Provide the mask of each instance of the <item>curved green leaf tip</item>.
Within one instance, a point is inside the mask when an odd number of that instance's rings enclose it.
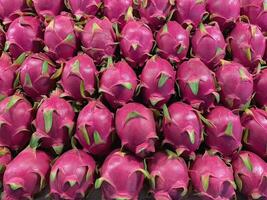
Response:
[[[197,95],[199,91],[199,80],[195,80],[197,81],[190,81],[188,84],[191,90],[194,95]]]
[[[232,122],[229,122],[227,125],[225,132],[226,135],[229,136],[233,136],[233,126]]]
[[[47,74],[48,72],[48,68],[49,64],[48,61],[44,61],[42,67],[42,74]]]
[[[133,89],[132,88],[132,84],[129,82],[125,82],[121,84],[123,87],[129,90]]]
[[[71,71],[76,74],[79,74],[80,72],[80,61],[78,59],[72,64],[71,69]]]
[[[11,109],[21,98],[20,96],[14,95],[10,98],[10,99],[7,105],[6,110],[7,111]]]
[[[56,145],[52,147],[57,155],[60,155],[62,153],[64,146],[62,145]]]
[[[208,190],[209,184],[209,175],[203,175],[202,177],[201,175],[201,180],[203,188],[205,192]]]
[[[94,134],[93,135],[95,144],[100,144],[104,143],[104,142],[101,137],[98,131],[94,131]]]
[[[55,181],[57,175],[57,171],[51,171],[50,176],[50,181],[53,182]]]
[[[72,187],[75,185],[76,185],[77,181],[73,180],[69,180],[68,182],[71,188]]]
[[[139,112],[133,111],[135,112],[130,112],[127,116],[125,123],[128,123],[130,120],[138,118],[144,118],[145,119]]]
[[[23,188],[23,186],[19,184],[15,183],[10,183],[9,185],[12,191],[13,190],[14,191],[19,189],[22,188]]]
[[[171,118],[169,113],[168,108],[166,104],[164,104],[163,107],[163,112],[164,118],[165,118],[169,121],[171,121]]]
[[[158,88],[162,88],[165,84],[169,78],[169,76],[163,73],[161,73],[160,78],[158,82]]]
[[[253,170],[253,166],[248,155],[240,155],[241,158],[244,164],[248,170],[252,172]]]
[[[48,133],[50,132],[53,124],[53,114],[54,110],[46,110],[46,112],[45,110],[43,114],[45,127],[45,132]]]
[[[187,133],[189,137],[191,143],[194,144],[195,142],[195,134],[194,130],[189,130],[191,131],[187,131]]]
[[[90,145],[91,144],[89,136],[87,130],[85,126],[81,126],[83,127],[80,127],[80,130],[85,140],[87,145]]]
[[[99,189],[101,186],[104,180],[103,178],[98,178],[97,180],[96,178],[95,185],[95,189]]]
[[[29,87],[32,87],[32,82],[29,74],[27,72],[25,76],[25,80],[24,84]]]

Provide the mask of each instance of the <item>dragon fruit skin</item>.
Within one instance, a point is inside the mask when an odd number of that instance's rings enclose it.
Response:
[[[169,21],[160,29],[156,36],[156,39],[160,56],[171,61],[172,62],[178,62],[186,58],[187,53],[189,49],[189,32],[183,29],[181,25],[174,21]]]
[[[176,77],[178,82],[181,94],[184,101],[192,105],[193,108],[202,109],[206,110],[214,107],[214,102],[218,94],[216,91],[215,76],[213,72],[198,58],[194,58],[187,61],[183,62],[178,68]]]
[[[156,126],[153,114],[153,112],[141,104],[137,103],[128,103],[121,108],[117,110],[115,120],[115,125],[119,138],[121,139],[122,145],[139,156],[142,157],[154,152],[155,152],[155,148],[154,144],[158,137],[156,133]]]
[[[267,197],[267,178],[266,180],[267,174],[267,164],[257,155],[251,152],[247,151],[241,151],[240,153],[235,159],[232,163],[236,183],[240,192],[245,195],[250,199],[266,199]]]
[[[189,172],[193,186],[199,194],[203,200],[220,199],[231,199],[236,196],[235,191],[236,186],[234,180],[233,171],[232,167],[227,166],[218,156],[214,155],[209,155],[207,152],[203,155],[199,155],[194,162]]]
[[[113,114],[99,101],[90,101],[82,110],[79,115],[77,122],[77,128],[75,136],[83,147],[84,150],[89,153],[95,155],[104,155],[111,151],[110,150],[112,142],[112,135],[114,131]]]
[[[1,52],[1,55],[4,50],[6,39],[6,37],[5,32],[1,26],[0,27],[0,54]]]
[[[107,68],[103,73],[100,80],[100,90],[103,94],[104,97],[107,101],[113,108],[117,108],[122,106],[131,101],[134,95],[136,87],[137,87],[137,77],[133,69],[124,61],[121,61]]]
[[[6,167],[11,160],[12,160],[12,156],[10,150],[8,148],[4,147],[0,147],[0,184],[2,188],[2,183],[4,171],[5,171]]]
[[[4,175],[3,181],[4,185],[3,200],[28,199],[32,199],[34,195],[41,191],[46,185],[49,171],[50,171],[50,164],[51,160],[49,156],[44,152],[30,148],[26,148],[26,149],[19,153],[7,166]]]
[[[260,107],[266,107],[267,105],[267,93],[264,91],[266,91],[267,83],[267,69],[265,69],[261,71],[261,72],[256,78],[254,82],[255,99],[257,103]]]
[[[120,46],[122,54],[131,67],[135,68],[144,64],[148,58],[150,51],[152,50],[154,41],[152,31],[147,25],[140,21],[130,21],[125,24],[125,25],[122,30],[121,35]]]
[[[28,143],[31,136],[31,123],[33,119],[32,106],[23,96],[19,94],[15,94],[6,98],[0,102],[0,119],[1,123],[0,132],[0,146],[4,146],[9,148],[11,150],[18,150],[23,148]]]
[[[101,64],[102,61],[107,58],[113,56],[116,48],[115,40],[116,42],[116,36],[111,23],[108,18],[98,19],[100,18],[95,17],[92,19],[88,20],[88,21],[84,29],[81,34],[81,40],[83,47],[84,52],[88,54],[95,62],[95,64]]]
[[[14,1],[6,0],[0,0],[0,19],[3,20],[3,24],[8,24],[14,20],[19,16],[23,14],[22,13],[26,8],[26,1],[24,0],[12,0]]]
[[[158,152],[150,159],[148,159],[148,170],[153,181],[154,187],[152,187],[152,193],[154,194],[154,198],[157,200],[163,199],[170,200],[174,199],[178,200],[187,193],[187,190],[189,182],[188,168],[185,162],[182,158],[176,157],[171,157],[163,153]]]
[[[236,109],[241,108],[247,103],[250,101],[253,93],[253,78],[251,74],[247,71],[247,69],[240,64],[233,62],[223,64],[216,73],[216,77],[219,85],[221,89],[220,93],[221,99],[224,105],[229,108],[232,109]]]
[[[29,16],[22,16],[22,17],[15,19],[10,25],[7,31],[6,36],[6,43],[8,44],[9,48],[9,53],[10,51],[12,57],[15,58],[19,57],[22,53],[27,52],[32,52],[36,53],[40,51],[43,45],[42,44],[43,33],[42,33],[40,21],[35,17]],[[21,37],[21,33],[23,33],[23,37]]]
[[[142,89],[142,94],[144,98],[144,100],[147,104],[151,104],[152,106],[161,107],[166,103],[168,102],[171,97],[175,92],[174,85],[175,87],[175,72],[171,64],[166,60],[159,57],[153,57],[149,60],[148,60],[145,66],[142,71],[140,78],[140,82]]]
[[[93,61],[88,55],[84,54],[80,54],[80,55],[74,57],[68,61],[67,61],[63,70],[62,77],[60,82],[67,96],[69,96],[76,100],[81,100],[87,97],[88,93],[90,95],[94,94],[95,90],[96,80],[97,70],[95,65]]]
[[[53,165],[51,170],[50,177],[50,191],[51,195],[55,200],[64,199],[71,199],[80,200],[84,198],[88,189],[93,185],[94,178],[94,174],[96,166],[95,162],[91,156],[81,150],[73,149],[66,152],[59,157]],[[76,162],[69,162],[74,161]]]
[[[45,0],[32,0],[34,8],[38,15],[39,15],[46,18],[47,17],[49,18],[57,16],[63,10],[64,4],[64,0],[55,0],[51,1]]]

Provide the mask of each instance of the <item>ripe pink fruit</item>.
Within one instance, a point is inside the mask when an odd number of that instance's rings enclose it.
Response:
[[[150,104],[153,106],[160,107],[164,104],[168,102],[171,97],[175,92],[174,85],[175,87],[175,72],[171,64],[166,60],[156,56],[157,57],[153,57],[149,60],[147,62],[145,66],[142,71],[142,73],[140,77],[140,85],[142,89],[142,95],[146,104]]]
[[[103,94],[104,97],[107,101],[113,108],[117,108],[122,106],[131,101],[134,95],[135,90],[137,86],[137,77],[135,73],[131,67],[125,61],[121,61],[113,65],[113,64],[106,69],[103,73],[100,80],[100,89],[99,89]]]
[[[197,157],[193,164],[190,171],[189,170],[192,183],[195,189],[200,195],[202,200],[221,199],[231,199],[236,196],[235,192],[236,186],[234,180],[232,167],[227,166],[218,156],[212,155],[206,154]]]
[[[63,9],[64,5],[64,1],[62,0],[55,0],[51,1],[47,0],[31,0],[33,3],[33,5],[37,14],[45,18],[49,18],[57,16]]]
[[[4,147],[0,147],[0,185],[2,188],[3,175],[5,171],[6,167],[11,160],[12,160],[12,156],[10,150],[8,148]]]
[[[33,196],[39,192],[45,187],[47,182],[48,182],[47,177],[50,170],[50,164],[51,160],[49,156],[45,153],[41,151],[29,148],[27,148],[18,154],[7,166],[6,170],[4,174],[4,179],[3,181],[4,185],[3,200],[28,199],[33,199]]]
[[[95,91],[96,80],[97,70],[92,59],[87,55],[85,54],[81,54],[79,55],[74,57],[67,61],[64,67],[61,80],[60,82],[63,88],[66,95],[76,100],[81,100],[87,97],[87,96],[91,96]]]
[[[128,103],[121,108],[117,110],[116,114],[115,123],[117,133],[121,140],[123,146],[124,146],[137,155],[142,157],[155,151],[154,143],[157,138],[156,130],[156,126],[153,114],[153,112],[141,104],[135,103]]]
[[[256,78],[254,82],[254,85],[255,99],[257,103],[260,107],[266,107],[267,105],[267,95],[266,91],[267,85],[267,69],[265,69],[261,71],[261,72]]]
[[[8,24],[12,22],[16,18],[21,15],[22,15],[26,8],[26,1],[24,0],[11,0],[13,1],[7,0],[0,0],[0,19],[3,20],[3,24]]]
[[[158,47],[159,54],[164,58],[169,60],[172,62],[178,62],[186,58],[187,53],[189,48],[189,32],[183,29],[183,27],[176,22],[174,21],[169,21],[160,29],[156,36],[156,39]]]
[[[95,162],[91,156],[81,150],[73,149],[66,152],[58,158],[52,167],[50,175],[50,191],[51,195],[55,200],[66,199],[73,199],[77,200],[84,199],[87,192],[89,188],[93,185],[95,168],[96,166]]]

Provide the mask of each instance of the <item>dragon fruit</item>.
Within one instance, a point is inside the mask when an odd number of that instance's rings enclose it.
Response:
[[[2,183],[4,171],[5,171],[6,167],[11,160],[12,160],[12,156],[10,150],[8,148],[4,147],[0,147],[0,187],[2,187]]]
[[[102,192],[105,200],[120,199],[128,199],[137,200],[140,192],[142,188],[144,180],[144,174],[148,175],[144,168],[144,164],[140,161],[134,157],[130,155],[126,155],[125,153],[116,150],[110,154],[105,160],[100,170],[101,177],[95,181],[95,186],[97,189],[101,187]]]
[[[247,71],[247,69],[240,64],[233,62],[231,62],[223,61],[223,65],[220,67],[216,73],[216,77],[220,88],[221,89],[220,93],[222,102],[224,103],[224,105],[231,109],[236,109],[240,108],[245,107],[247,103],[249,103],[252,97],[253,91],[253,78],[251,74]]]
[[[0,26],[0,54],[1,52],[1,55],[4,50],[6,40],[5,31],[4,32],[3,27]]]
[[[171,97],[175,92],[174,85],[175,87],[175,72],[171,64],[166,60],[156,56],[155,56],[148,60],[144,68],[140,77],[141,86],[142,90],[142,93],[144,100],[147,104],[151,104],[153,106],[160,107],[164,104],[168,102]]]
[[[231,33],[228,39],[230,44],[230,46],[234,61],[238,62],[245,66],[247,68],[252,71],[254,71],[263,57],[265,52],[265,48],[266,42],[263,34],[258,26],[242,22],[238,22],[235,27]]]
[[[61,62],[73,57],[76,52],[77,48],[77,43],[78,43],[74,29],[74,22],[69,16],[59,15],[52,20],[50,22],[46,28],[45,31],[44,37],[44,41],[46,45],[45,50],[49,55],[54,60],[58,60],[56,61]]]
[[[0,102],[0,125],[1,123],[0,130],[0,146],[5,146],[12,150],[19,150],[23,148],[29,142],[31,135],[31,123],[33,119],[32,106],[23,96],[19,94],[15,94],[6,98]]]
[[[261,72],[256,78],[254,82],[255,99],[258,105],[262,107],[267,107],[267,95],[266,91],[267,85],[267,69],[265,69],[261,71]]]
[[[47,19],[57,16],[63,9],[64,5],[64,1],[62,0],[55,0],[51,1],[45,0],[31,0],[35,9],[35,10],[37,13],[39,15],[45,18],[49,18]]]
[[[169,21],[160,29],[156,36],[156,39],[158,47],[158,51],[160,55],[164,58],[169,60],[172,62],[178,62],[186,58],[187,53],[189,49],[189,33],[188,31],[183,29],[183,27],[176,22],[174,21]]]
[[[238,187],[239,191],[245,195],[250,199],[266,199],[267,197],[267,164],[260,157],[255,154],[251,152],[246,151],[242,151],[236,158],[232,163],[232,164],[234,171],[235,180]]]
[[[52,148],[56,154],[61,154],[65,144],[69,143],[70,138],[74,124],[73,122],[75,114],[70,104],[65,100],[53,94],[51,97],[43,100],[37,112],[35,123],[36,131],[33,136],[32,140],[38,141],[41,147],[46,148]]]
[[[29,199],[33,199],[33,196],[42,190],[46,186],[48,174],[50,170],[50,164],[51,160],[49,156],[44,152],[29,148],[27,148],[18,154],[7,166],[4,175],[3,181],[4,185],[3,200]]]
[[[110,150],[112,142],[112,136],[114,129],[113,118],[113,114],[99,101],[90,101],[81,111],[78,118],[77,123],[77,128],[75,136],[83,147],[84,150],[94,155],[100,155],[107,154]]]
[[[214,155],[209,155],[207,152],[203,155],[197,156],[197,157],[189,171],[192,183],[195,189],[200,195],[202,200],[221,199],[231,199],[236,196],[235,192],[236,186],[234,180],[232,167],[227,166],[218,156]]]
[[[87,96],[91,96],[95,92],[96,78],[97,70],[92,59],[87,55],[85,54],[81,54],[79,55],[74,57],[68,61],[67,61],[63,70],[62,77],[60,82],[67,96],[69,96],[76,100],[81,100],[87,97]]]
[[[252,151],[256,153],[260,156],[265,159],[267,159],[267,112],[263,110],[255,108],[250,108],[252,109],[247,109],[244,113],[241,119],[242,123],[245,128],[244,141],[245,146]]]
[[[201,61],[205,63],[210,69],[214,69],[220,62],[220,60],[224,58],[226,53],[226,43],[223,35],[219,28],[217,23],[212,24],[208,25],[203,25],[201,22],[199,29],[197,29],[195,34],[192,38],[192,49],[195,56],[201,59]]]
[[[0,19],[3,20],[3,24],[8,24],[14,20],[14,19],[23,14],[23,11],[25,11],[27,6],[26,5],[26,1],[24,0],[12,0],[14,1],[6,0],[0,0]]]
[[[22,16],[22,17],[15,19],[10,25],[6,34],[6,44],[9,48],[9,52],[10,52],[13,58],[18,58],[22,53],[27,52],[32,52],[36,53],[40,51],[43,45],[42,39],[43,35],[40,22],[37,18],[30,16]],[[21,35],[23,32],[23,38]]]
[[[134,95],[135,90],[137,86],[137,77],[135,73],[131,67],[125,61],[121,61],[113,65],[113,64],[106,69],[103,73],[100,80],[100,87],[99,91],[102,92],[104,97],[107,101],[113,108],[117,108],[122,106],[131,101]]]
[[[87,191],[93,184],[94,178],[94,174],[96,166],[95,162],[91,156],[81,150],[73,149],[66,152],[58,158],[52,167],[50,175],[50,191],[51,195],[55,200],[64,199],[72,199],[79,200],[84,199]],[[69,162],[74,161],[76,162]]]
[[[154,144],[158,137],[156,133],[156,126],[153,114],[153,112],[141,104],[137,103],[128,103],[121,108],[117,110],[116,114],[115,123],[117,133],[121,140],[122,146],[127,148],[134,153],[139,156],[143,157],[151,153],[155,152],[155,148]]]
[[[132,67],[136,67],[141,66],[145,63],[153,47],[153,34],[150,28],[145,24],[143,22],[130,20],[132,21],[127,22],[126,24],[123,28],[121,34],[120,46],[122,54]]]
[[[219,95],[216,91],[215,78],[213,72],[198,58],[194,58],[186,61],[179,66],[177,72],[177,78],[181,94],[184,101],[192,105],[192,107],[199,109],[203,109],[205,110],[210,108],[214,106],[214,102],[215,100],[219,101]]]
[[[163,115],[164,113],[163,122],[163,131],[164,139],[163,143],[170,144],[176,151],[180,155],[189,156],[194,158],[195,154],[194,153],[199,147],[201,142],[202,136],[203,126],[196,111],[190,106],[181,102],[177,102],[168,107],[166,106],[163,107]]]
[[[23,63],[19,69],[20,79],[20,84],[22,85],[23,89],[28,96],[35,100],[41,100],[43,94],[44,95],[48,95],[48,93],[52,90],[55,85],[55,81],[52,77],[56,70],[55,66],[51,60],[44,54],[38,53],[40,54],[33,54],[26,59]]]
[[[162,199],[170,200],[174,199],[177,200],[186,195],[189,182],[189,178],[187,166],[183,159],[176,156],[169,155],[163,154],[165,153],[158,152],[150,159],[148,159],[148,170],[150,174],[151,183],[152,187],[152,192],[156,200],[164,200]]]
[[[81,34],[81,40],[83,47],[84,52],[85,52],[94,60],[96,64],[100,64],[103,60],[113,56],[116,48],[116,42],[115,44],[116,37],[115,33],[113,29],[112,24],[109,20],[109,19],[105,17],[105,18],[101,19],[94,17],[95,18],[89,20]]]

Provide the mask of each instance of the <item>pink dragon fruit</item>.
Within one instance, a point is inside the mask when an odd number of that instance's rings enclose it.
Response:
[[[240,117],[236,115],[230,110],[224,107],[220,106],[216,107],[208,114],[207,119],[211,124],[211,126],[206,126],[206,131],[207,135],[206,139],[206,143],[212,150],[220,152],[222,155],[229,158],[240,150],[242,146],[241,142],[242,138],[243,128],[241,124]]]
[[[254,71],[254,70],[262,59],[264,55],[266,42],[263,34],[259,28],[258,26],[242,22],[238,22],[228,38],[230,46],[234,61],[238,62],[245,66],[247,68],[252,71]]]
[[[46,186],[48,174],[50,170],[50,164],[51,160],[49,156],[44,152],[29,148],[27,148],[18,154],[7,166],[4,175],[3,181],[4,185],[3,200],[32,199],[34,195],[40,192]]]
[[[137,155],[142,157],[147,155],[153,152],[155,152],[155,148],[154,144],[158,137],[156,133],[156,126],[153,114],[153,112],[141,104],[137,103],[128,103],[121,108],[117,110],[116,114],[115,123],[117,133],[121,140],[123,148],[124,146]]]
[[[224,58],[226,53],[226,43],[223,35],[219,28],[217,23],[212,24],[208,25],[203,25],[201,22],[199,29],[197,29],[195,34],[192,38],[192,48],[194,55],[202,60],[210,69],[214,69],[220,62],[220,60]]]
[[[247,69],[240,64],[233,62],[231,62],[223,61],[223,65],[220,67],[216,73],[216,77],[218,81],[219,86],[221,90],[220,92],[222,103],[223,101],[224,105],[231,109],[236,109],[244,107],[248,103],[249,103],[252,97],[253,89],[253,78],[251,74],[247,71]]]
[[[5,146],[12,150],[19,150],[23,148],[29,142],[31,135],[31,123],[33,119],[32,106],[23,96],[19,94],[15,94],[6,98],[0,102],[0,125],[1,123],[0,130],[0,146]]]
[[[6,167],[11,160],[12,160],[12,156],[10,150],[8,148],[4,147],[0,147],[0,187],[2,187],[2,183],[4,171],[5,171]]]
[[[209,109],[214,106],[214,102],[215,100],[219,101],[219,95],[216,91],[215,78],[213,72],[198,58],[194,58],[186,61],[179,66],[177,72],[177,78],[181,94],[184,101],[192,105],[192,107],[203,110]]]
[[[31,0],[35,9],[35,10],[37,13],[39,15],[45,18],[49,18],[57,16],[63,10],[64,4],[64,0],[55,0],[51,1],[47,0]]]
[[[244,142],[245,146],[252,151],[256,153],[264,159],[267,159],[267,112],[263,110],[255,108],[251,108],[246,110],[241,118],[243,126],[245,127]]]
[[[89,20],[81,34],[81,40],[83,47],[84,52],[85,52],[94,60],[96,64],[100,64],[103,60],[113,56],[116,48],[116,42],[115,44],[116,37],[111,23],[108,18],[98,19],[100,18],[95,17],[94,18]]]
[[[148,60],[144,68],[140,77],[140,85],[142,89],[142,93],[144,100],[147,104],[151,104],[153,106],[160,107],[164,104],[168,102],[171,97],[175,92],[174,85],[175,87],[175,72],[171,64],[166,60],[156,56],[155,56]]]
[[[68,61],[67,61],[63,70],[62,77],[60,82],[67,96],[69,96],[76,100],[81,100],[87,97],[87,96],[91,96],[95,91],[96,80],[97,70],[92,59],[90,57],[85,54],[81,54],[79,55],[74,57]]]
[[[189,182],[189,178],[187,166],[183,159],[172,155],[173,154],[168,155],[158,152],[150,159],[148,159],[148,168],[150,175],[151,182],[152,188],[152,192],[156,200],[171,200],[173,199],[178,200],[182,198],[182,197],[186,195]]]
[[[169,60],[172,62],[178,62],[186,58],[187,53],[189,49],[189,33],[188,31],[183,29],[183,27],[176,22],[174,21],[169,21],[160,29],[156,36],[156,39],[158,47],[158,51],[160,55],[164,58]]]
[[[232,163],[232,164],[234,171],[235,180],[238,187],[239,191],[245,195],[250,199],[266,199],[267,197],[267,164],[260,157],[255,154],[251,152],[246,151],[242,151],[235,159]]]
[[[163,115],[164,113],[163,121],[163,134],[165,138],[163,142],[171,145],[176,151],[178,155],[191,156],[193,159],[195,155],[194,153],[199,147],[201,142],[202,136],[202,132],[203,126],[196,111],[194,111],[192,107],[188,105],[181,102],[177,102],[168,107],[166,106],[163,107]]]
[[[261,71],[261,72],[256,78],[254,82],[255,99],[258,105],[262,107],[267,107],[267,95],[266,91],[267,85],[267,69],[265,69]]]
[[[59,15],[52,20],[50,22],[46,28],[45,31],[44,37],[44,41],[46,45],[45,50],[50,55],[53,60],[58,60],[56,61],[61,62],[73,57],[76,52],[77,48],[77,43],[78,43],[74,29],[74,22],[69,16]]]
[[[44,54],[38,53],[40,54],[33,54],[26,59],[23,63],[19,69],[20,81],[21,86],[22,85],[23,89],[28,96],[35,100],[41,100],[43,94],[44,95],[48,95],[48,93],[52,90],[55,85],[56,81],[52,77],[56,70],[55,66],[51,60]]]
[[[35,53],[40,51],[43,45],[41,44],[43,44],[42,40],[43,34],[41,30],[41,26],[40,22],[37,18],[29,16],[22,16],[22,17],[15,19],[10,25],[6,34],[6,44],[9,48],[9,52],[10,52],[13,58],[18,58],[22,53],[27,52],[33,52]],[[23,32],[23,38],[21,35]]]
[[[123,29],[122,30],[121,35],[120,46],[122,54],[132,67],[136,67],[141,66],[145,63],[148,58],[149,54],[153,47],[153,35],[151,30],[147,25],[142,22],[138,21],[134,21],[130,20],[132,21],[127,22]]]
[[[0,0],[0,19],[3,20],[3,24],[8,24],[14,20],[19,16],[22,15],[25,10],[27,6],[26,5],[26,1],[24,0],[15,0],[11,1],[9,0]]]
[[[79,200],[84,199],[87,192],[90,187],[93,186],[94,174],[96,166],[95,162],[91,156],[81,150],[73,149],[66,152],[58,158],[52,167],[50,175],[50,191],[51,195],[55,200],[66,199],[72,199]],[[69,162],[73,160],[75,162]]]
[[[232,199],[236,196],[235,192],[236,186],[234,180],[232,167],[227,166],[218,156],[212,155],[206,154],[197,157],[192,166],[190,170],[190,175],[192,183],[195,189],[200,195],[202,200],[223,199]]]
[[[101,177],[95,181],[95,186],[97,189],[101,187],[102,192],[105,200],[122,199],[128,199],[137,200],[140,192],[142,188],[144,180],[144,174],[148,175],[144,168],[144,164],[133,156],[120,152],[116,150],[109,155],[105,160],[100,170]]]
[[[109,153],[111,148],[112,140],[112,134],[114,134],[113,114],[99,101],[90,101],[81,111],[78,118],[77,123],[77,128],[75,136],[83,147],[84,150],[94,155],[101,155]]]
[[[131,67],[125,61],[121,61],[113,65],[113,64],[106,69],[103,73],[100,80],[100,87],[99,91],[102,92],[104,97],[107,101],[113,108],[117,108],[122,106],[131,101],[134,95],[135,90],[137,86],[137,77],[135,73]]]

